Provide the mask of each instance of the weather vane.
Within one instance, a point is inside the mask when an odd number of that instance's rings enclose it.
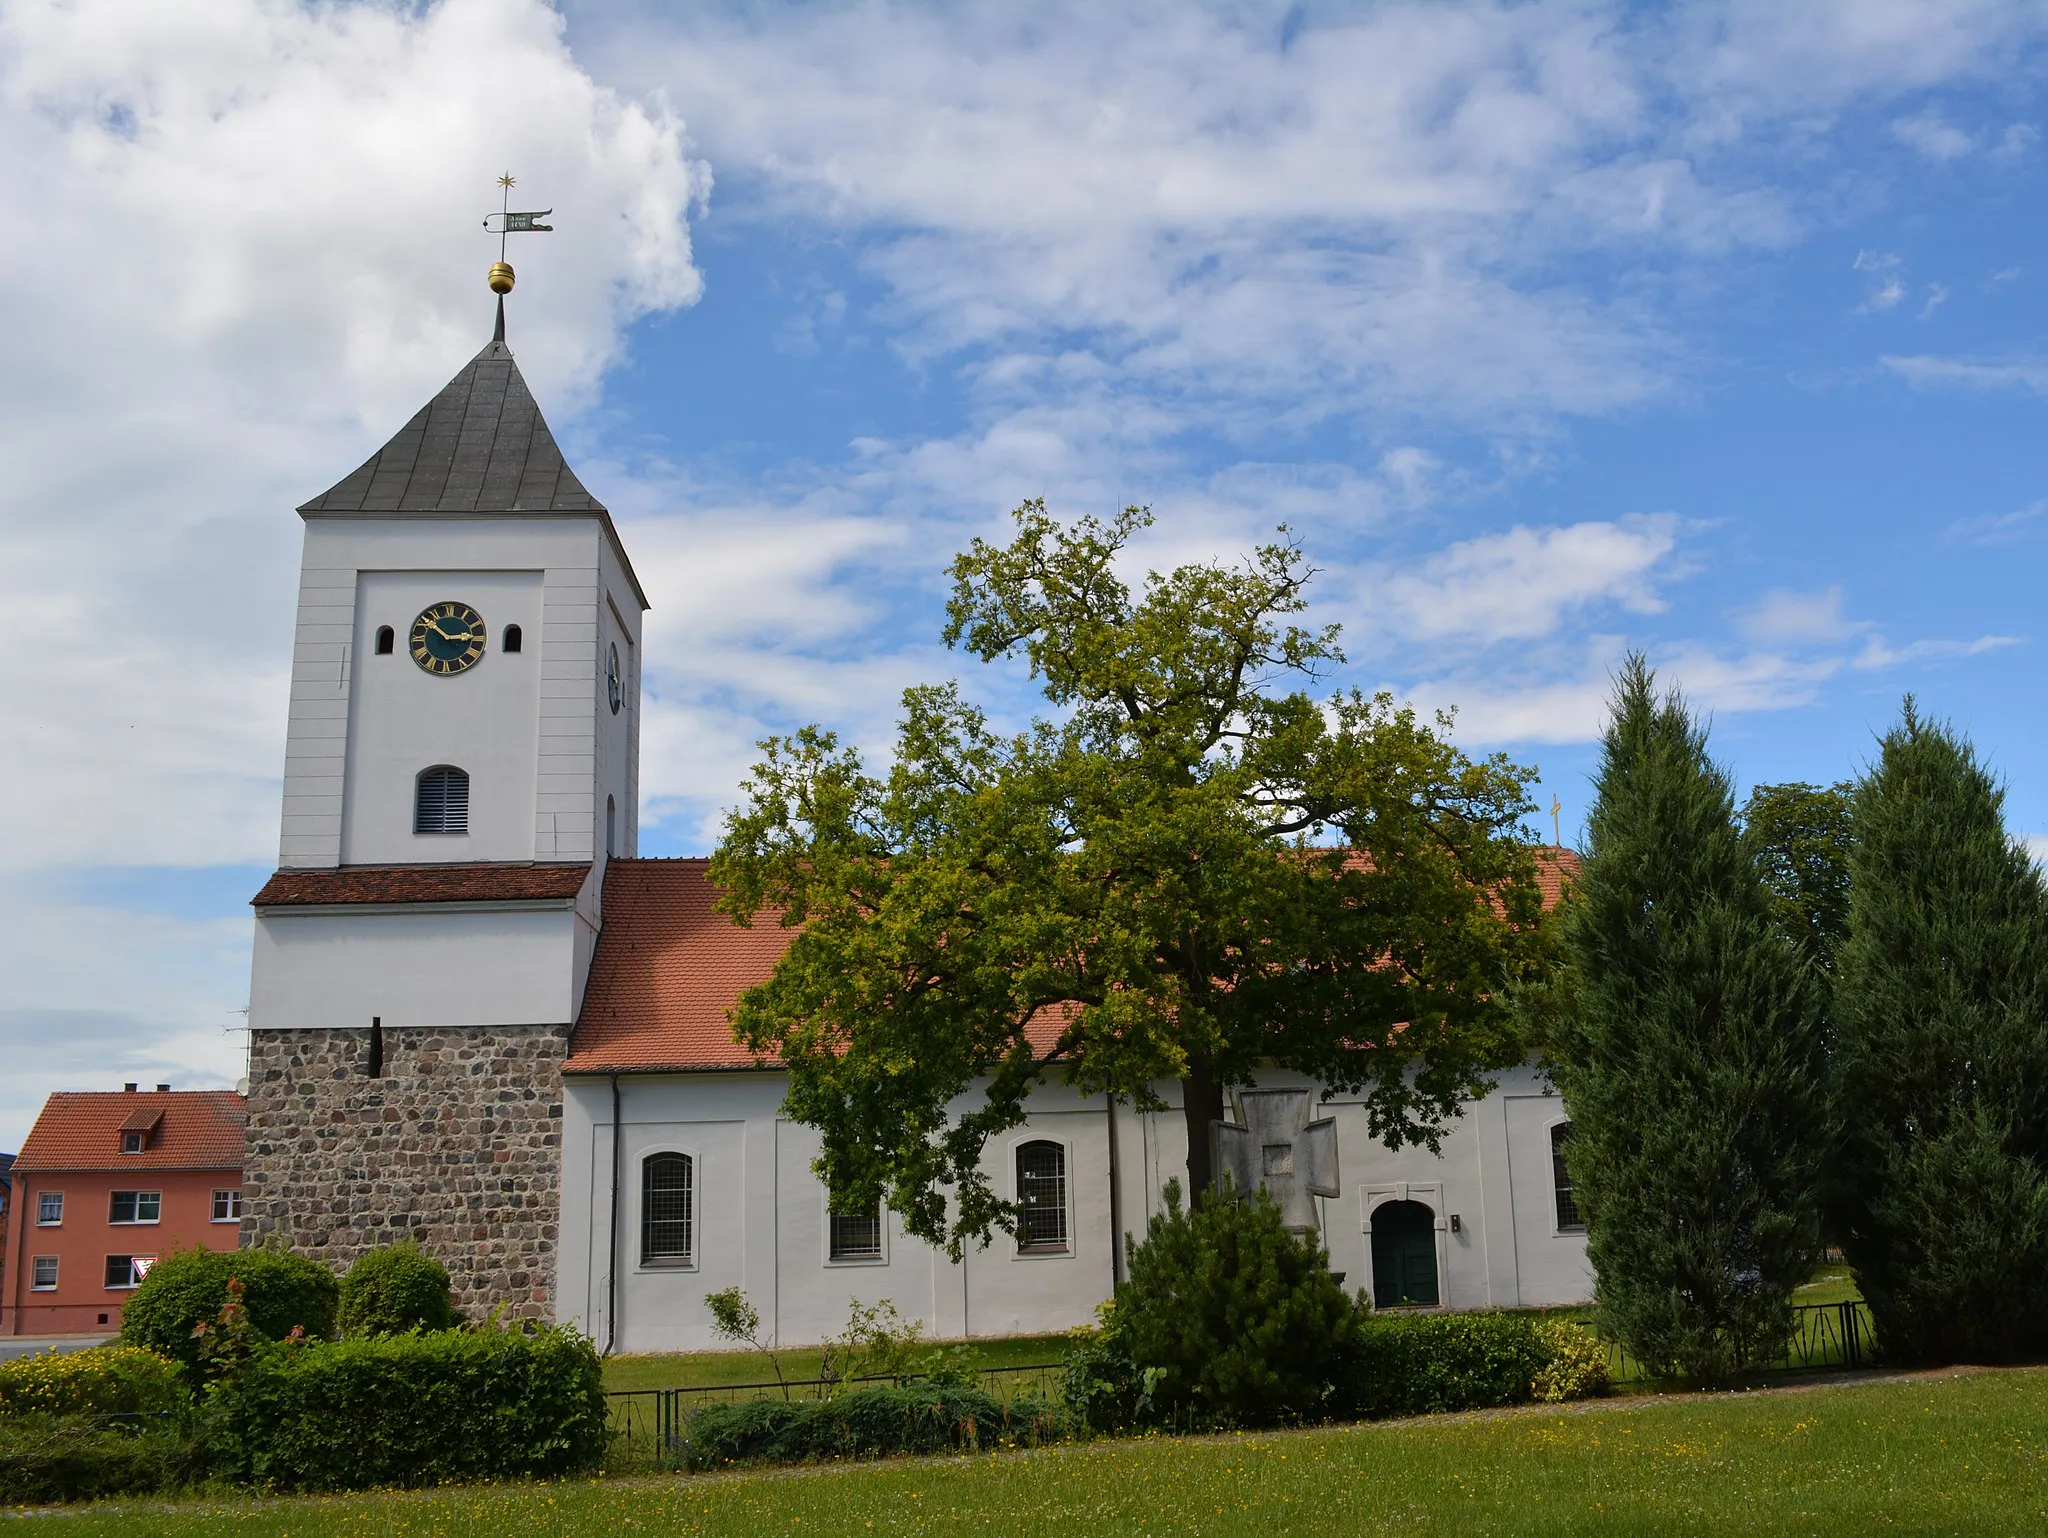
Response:
[[[493,292],[501,296],[511,292],[515,282],[515,272],[506,260],[506,238],[510,233],[551,232],[554,226],[536,222],[552,213],[552,208],[535,211],[517,212],[509,210],[509,195],[517,180],[508,173],[497,179],[502,190],[503,204],[499,212],[485,217],[482,225],[488,232],[500,234],[500,258],[489,270],[488,285]],[[501,222],[493,228],[492,218]]]

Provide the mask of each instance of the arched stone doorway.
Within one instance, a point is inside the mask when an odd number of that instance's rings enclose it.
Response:
[[[1435,1306],[1440,1302],[1434,1212],[1420,1202],[1405,1200],[1382,1203],[1371,1211],[1371,1237],[1374,1305],[1379,1308],[1398,1306]]]

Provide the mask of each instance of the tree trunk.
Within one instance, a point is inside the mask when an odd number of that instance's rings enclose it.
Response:
[[[1187,1182],[1190,1205],[1196,1196],[1213,1188],[1216,1178],[1212,1154],[1211,1122],[1223,1119],[1223,1086],[1206,1065],[1194,1064],[1181,1082],[1187,1138]]]

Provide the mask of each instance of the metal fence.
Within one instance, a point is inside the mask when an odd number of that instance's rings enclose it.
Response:
[[[848,1386],[902,1385],[907,1379],[892,1375],[873,1375],[844,1380],[822,1378],[659,1389],[619,1390],[606,1394],[615,1465],[672,1465],[685,1445],[688,1419],[706,1405],[735,1403],[763,1399],[819,1400]],[[1066,1367],[1061,1362],[981,1369],[974,1374],[973,1385],[1006,1406],[1022,1397],[1051,1398],[1062,1394]]]
[[[1874,1354],[1874,1337],[1867,1305],[1859,1300],[1827,1304],[1799,1305],[1792,1309],[1794,1326],[1785,1351],[1775,1360],[1757,1365],[1760,1372],[1776,1372],[1858,1368],[1870,1364]],[[1617,1342],[1602,1340],[1608,1354],[1610,1378],[1616,1382],[1642,1382],[1656,1377]]]

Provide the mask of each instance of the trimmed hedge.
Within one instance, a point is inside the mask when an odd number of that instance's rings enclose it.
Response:
[[[134,1291],[123,1311],[122,1340],[179,1361],[195,1384],[202,1374],[199,1340],[193,1334],[196,1325],[216,1323],[228,1299],[228,1281],[240,1279],[248,1324],[262,1339],[283,1340],[296,1326],[312,1338],[325,1340],[333,1335],[339,1288],[333,1272],[315,1260],[278,1250],[258,1249],[238,1251],[181,1250],[161,1257]]]
[[[759,1400],[706,1406],[689,1419],[688,1432],[693,1464],[701,1468],[750,1463],[871,1458],[893,1453],[933,1453],[1010,1445],[1032,1445],[1064,1438],[1071,1431],[1071,1418],[1061,1405],[1023,1398],[1006,1407],[980,1389],[917,1381],[898,1387],[879,1386],[816,1401]]]
[[[338,1342],[264,1344],[240,1371],[217,1385],[210,1397],[232,1428],[241,1478],[278,1489],[312,1491],[467,1481],[528,1475],[555,1476],[595,1467],[606,1443],[606,1412],[600,1360],[589,1341],[568,1328],[523,1331],[471,1330],[366,1337]]]
[[[1539,1315],[1477,1311],[1469,1313],[1367,1317],[1352,1350],[1343,1391],[1346,1410],[1363,1419],[1475,1409],[1526,1402],[1533,1397],[1536,1378],[1551,1366],[1553,1350],[1539,1329]]]
[[[449,1272],[436,1258],[409,1239],[365,1252],[352,1265],[340,1283],[337,1322],[343,1337],[402,1333],[415,1329],[435,1331],[453,1328],[460,1323],[452,1302]]]
[[[101,1415],[29,1412],[0,1416],[0,1505],[25,1505],[150,1492],[195,1484],[208,1477],[210,1460],[207,1446],[182,1420],[153,1424],[140,1431],[109,1424]]]
[[[0,1364],[0,1416],[35,1414],[136,1418],[168,1415],[189,1407],[191,1399],[177,1362],[157,1353],[133,1346],[104,1346],[67,1354],[50,1351]]]

